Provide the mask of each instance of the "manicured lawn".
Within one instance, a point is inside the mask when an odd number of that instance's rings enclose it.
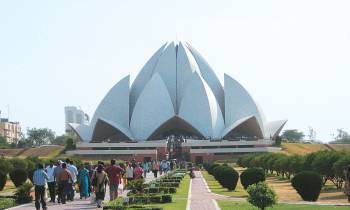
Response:
[[[165,210],[185,210],[186,208],[188,195],[190,180],[190,178],[187,174],[177,189],[176,195],[175,193],[173,196],[173,201],[172,203],[162,204],[152,204],[148,206],[154,206],[161,207]]]
[[[213,176],[209,174],[208,173],[208,172],[204,170],[202,171],[201,171],[203,176],[205,179],[211,191],[214,193],[227,196],[238,197],[247,197],[247,194],[240,182],[240,180],[238,180],[237,186],[235,190],[236,191],[229,191],[225,188],[223,188]]]
[[[305,205],[285,204],[279,204],[271,208],[267,208],[267,210],[294,210],[298,209],[303,210],[346,210],[350,209],[350,207],[348,206],[329,206],[309,205]],[[220,206],[221,210],[231,210],[235,209],[244,210],[258,210],[258,209],[247,202],[229,201],[217,201],[218,205]]]

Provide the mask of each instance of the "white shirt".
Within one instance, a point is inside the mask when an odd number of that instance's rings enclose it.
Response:
[[[127,167],[126,170],[127,178],[133,178],[133,168],[131,167]]]
[[[67,168],[70,173],[71,173],[72,179],[74,183],[77,181],[78,170],[77,169],[74,165],[70,165],[70,163]]]
[[[54,182],[55,181],[54,174],[54,170],[56,167],[54,164],[53,167],[50,167],[50,165],[46,167],[46,171],[48,176],[48,180],[46,181],[50,182]]]

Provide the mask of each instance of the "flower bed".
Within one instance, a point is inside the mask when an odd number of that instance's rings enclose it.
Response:
[[[142,184],[146,187],[140,191],[135,189],[130,188],[131,191],[128,193],[128,197],[124,198],[119,198],[115,200],[110,202],[104,206],[104,209],[115,210],[129,210],[133,209],[142,210],[163,210],[159,207],[145,206],[144,205],[164,203],[172,203],[172,194],[176,193],[176,188],[179,187],[180,183],[186,174],[181,170],[175,170],[161,177],[156,180],[152,181],[148,184]]]

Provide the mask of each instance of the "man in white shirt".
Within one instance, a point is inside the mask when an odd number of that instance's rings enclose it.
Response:
[[[73,201],[74,199],[74,190],[73,186],[75,186],[75,184],[77,181],[78,170],[77,169],[75,165],[74,167],[74,162],[71,160],[67,160],[67,165],[68,163],[67,168],[68,170],[71,174],[72,178],[72,182],[69,183],[68,191],[67,196],[67,200]]]
[[[50,202],[55,202],[55,195],[56,197],[55,186],[56,185],[55,180],[54,171],[56,167],[54,164],[55,163],[51,160],[50,159],[50,163],[46,168],[46,172],[48,176],[48,180],[47,181],[50,197]]]

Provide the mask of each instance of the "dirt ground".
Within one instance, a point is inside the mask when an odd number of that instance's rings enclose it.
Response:
[[[279,180],[278,177],[274,176],[272,177],[268,177],[267,180],[268,184],[274,189],[280,201],[302,201],[302,200],[298,194],[292,186],[289,180]],[[347,199],[346,195],[340,190],[338,190],[334,187],[333,187],[331,183],[328,183],[326,188],[321,191],[321,193],[318,202],[332,203],[336,203],[340,202],[344,203],[348,202]]]

